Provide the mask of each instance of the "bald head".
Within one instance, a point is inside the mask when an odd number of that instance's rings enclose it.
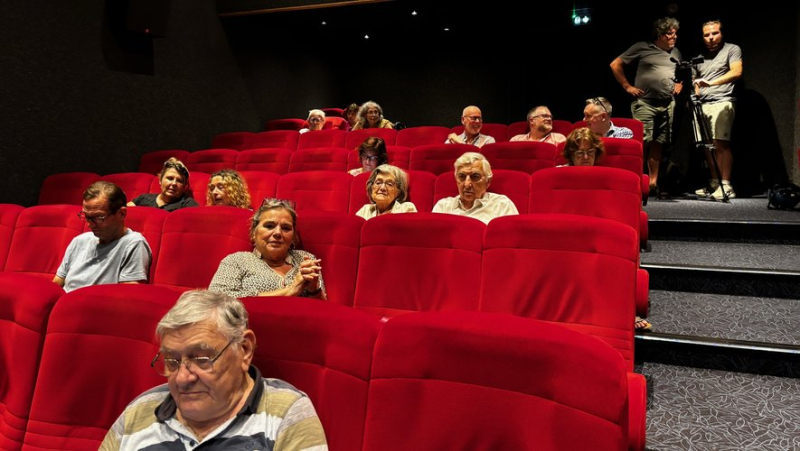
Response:
[[[476,106],[471,105],[463,109],[461,121],[465,128],[465,133],[470,137],[479,134],[482,127],[483,121],[481,110]]]

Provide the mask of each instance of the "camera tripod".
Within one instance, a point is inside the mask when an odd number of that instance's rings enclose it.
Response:
[[[703,112],[701,102],[693,92],[691,95],[692,111],[692,124],[695,138],[696,148],[710,152],[711,158],[716,174],[720,181],[720,187],[723,197],[722,202],[729,203],[730,201],[728,192],[725,189],[721,182],[721,173],[717,158],[716,151],[710,125],[707,118]]]

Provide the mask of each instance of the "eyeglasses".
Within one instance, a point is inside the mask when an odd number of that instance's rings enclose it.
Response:
[[[158,353],[151,362],[151,367],[159,374],[163,376],[169,376],[173,373],[178,372],[182,363],[190,373],[201,372],[206,373],[212,371],[214,362],[218,360],[227,348],[235,341],[231,339],[220,352],[213,357],[188,357],[181,359],[163,358],[159,359],[161,352]]]
[[[294,201],[286,199],[270,198],[264,198],[261,205],[262,208],[266,206],[273,207],[285,207],[290,209],[295,210],[296,205]]]
[[[589,102],[600,107],[603,111],[603,112],[608,113],[608,111],[606,107],[602,101],[598,98],[594,98],[590,99],[587,101]]]
[[[466,116],[467,119],[472,122],[482,122],[482,117],[480,116]]]
[[[481,181],[484,177],[483,174],[477,173],[466,174],[464,173],[457,173],[456,177],[458,181],[463,183],[464,182],[468,179],[473,183],[477,183]]]
[[[592,149],[594,150],[589,150],[585,151],[581,150],[577,151],[574,152],[574,156],[578,157],[579,158],[590,157],[592,158],[596,156],[596,150]]]
[[[313,117],[308,120],[310,122],[323,122],[324,120],[324,119],[317,117]]]
[[[379,159],[379,157],[374,155],[371,156],[367,155],[362,155],[361,158],[362,161],[377,162]]]
[[[550,114],[541,114],[537,115],[531,116],[531,119],[540,118],[547,120],[552,120],[553,118],[554,117]]]
[[[87,214],[83,211],[77,213],[77,217],[82,221],[99,225],[99,224],[103,224],[105,220],[109,215],[95,216],[91,217],[86,215]]]
[[[373,182],[373,186],[379,187],[381,186],[385,186],[390,189],[395,187],[396,183],[393,181],[386,181],[378,179]]]

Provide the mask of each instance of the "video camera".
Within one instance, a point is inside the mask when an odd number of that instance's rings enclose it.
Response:
[[[691,69],[696,69],[697,64],[701,64],[705,61],[703,56],[698,56],[688,61],[679,61],[674,58],[670,58],[670,61],[676,64],[673,81],[677,83],[684,79],[691,81]]]

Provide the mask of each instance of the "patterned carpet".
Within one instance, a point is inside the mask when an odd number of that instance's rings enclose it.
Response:
[[[644,208],[651,219],[663,219],[722,220],[749,221],[800,222],[800,211],[791,211],[771,210],[767,208],[768,201],[766,197],[760,198],[734,199],[728,204],[717,202],[694,200],[660,200],[651,198]]]
[[[726,268],[741,268],[772,269],[792,271],[800,271],[800,246],[790,245],[738,243],[691,242],[681,241],[659,241],[651,240],[652,252],[641,254],[642,264],[673,264],[707,266]]]

